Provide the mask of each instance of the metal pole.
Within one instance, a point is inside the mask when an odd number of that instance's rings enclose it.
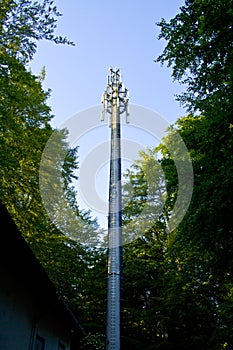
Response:
[[[120,350],[121,307],[122,272],[122,211],[121,178],[121,130],[120,115],[125,112],[127,117],[128,93],[121,81],[119,69],[114,71],[110,67],[110,76],[108,77],[106,90],[103,95],[102,102],[104,106],[102,120],[105,113],[110,114],[111,140],[110,165],[109,198],[108,233],[108,258],[107,281],[107,305],[106,350]]]

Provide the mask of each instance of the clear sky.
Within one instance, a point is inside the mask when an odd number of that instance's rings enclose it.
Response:
[[[171,70],[166,67],[154,62],[156,58],[162,51],[165,45],[164,40],[158,40],[159,28],[156,24],[164,17],[167,21],[179,12],[179,7],[184,4],[184,0],[120,0],[116,1],[106,0],[56,0],[55,3],[63,16],[59,18],[58,23],[57,34],[64,36],[75,42],[76,46],[58,45],[48,42],[40,42],[34,60],[30,65],[34,74],[38,74],[44,65],[46,69],[46,78],[44,84],[45,89],[49,88],[53,91],[48,102],[55,117],[52,124],[58,127],[65,121],[74,115],[93,106],[99,105],[101,101],[101,96],[106,86],[106,79],[110,66],[120,68],[123,77],[123,81],[130,93],[130,102],[156,111],[171,123],[186,113],[173,96],[185,89],[172,79]],[[92,137],[87,139],[80,143],[80,168],[86,154],[95,147],[96,142],[101,143],[101,138],[109,139],[107,135],[97,133]],[[99,176],[95,177],[97,192],[106,201],[108,180],[104,181],[105,185],[103,193],[101,184],[107,172],[107,161],[103,159],[103,164],[100,163]],[[149,138],[144,137],[144,146],[150,145]],[[87,206],[80,204],[85,208],[92,208],[87,202]]]
[[[165,44],[164,40],[158,40],[159,28],[155,25],[163,17],[168,20],[178,13],[179,7],[184,4],[184,0],[120,0],[114,1],[108,0],[55,0],[56,4],[63,16],[59,18],[57,33],[66,36],[76,43],[75,47],[57,45],[47,42],[41,42],[32,65],[33,72],[38,73],[44,65],[47,73],[44,87],[52,89],[52,95],[49,101],[55,115],[54,124],[58,125],[65,119],[81,110],[100,103],[101,95],[105,87],[109,66],[121,68],[124,82],[130,92],[130,102],[145,106],[156,111],[172,122],[185,113],[174,99],[174,95],[181,90],[180,84],[173,82],[170,70],[153,61],[161,52]]]

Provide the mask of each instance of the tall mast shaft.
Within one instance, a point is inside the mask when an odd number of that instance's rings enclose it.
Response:
[[[120,348],[121,298],[122,261],[122,214],[121,205],[122,207],[121,198],[121,160],[120,121],[117,104],[112,108],[111,148],[110,171],[109,196],[108,234],[108,261],[107,310],[107,350],[119,350]]]
[[[119,69],[114,71],[110,68],[110,75],[108,79],[107,89],[103,95],[102,102],[104,106],[103,114],[107,112],[110,114],[111,140],[110,163],[109,199],[108,232],[108,258],[107,281],[107,325],[106,330],[107,334],[106,347],[107,350],[120,350],[121,316],[121,301],[122,279],[122,205],[121,182],[121,130],[120,115],[124,112],[128,115],[127,109],[128,97],[127,91],[122,84]]]

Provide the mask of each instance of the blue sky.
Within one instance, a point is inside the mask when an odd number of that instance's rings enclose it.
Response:
[[[65,36],[74,42],[77,46],[58,45],[48,42],[40,42],[34,59],[30,66],[34,74],[38,74],[44,65],[46,69],[46,77],[43,88],[52,90],[51,96],[48,102],[55,117],[51,124],[58,127],[64,122],[75,114],[100,104],[102,94],[106,85],[109,66],[120,68],[123,77],[123,81],[130,93],[130,103],[139,105],[157,112],[172,124],[186,113],[175,99],[174,95],[183,91],[184,87],[173,81],[170,69],[153,61],[162,51],[165,45],[164,41],[158,40],[159,28],[155,25],[164,17],[167,21],[179,12],[179,7],[184,4],[184,0],[120,0],[116,1],[104,0],[95,1],[91,0],[56,0],[55,2],[59,10],[64,15],[58,19],[57,35]],[[109,134],[100,130],[93,135],[79,142],[79,166],[82,167],[82,163],[89,151],[108,140]],[[98,170],[98,174],[94,174],[98,194],[107,204],[108,180],[108,161],[104,159]],[[144,146],[152,145],[148,135],[139,135],[135,133],[135,139],[142,137]],[[93,209],[90,203],[84,203],[79,195],[79,202],[82,208]],[[94,211],[94,217],[100,213]],[[127,167],[130,163],[125,161]],[[99,215],[106,217],[103,213]]]
[[[166,42],[157,39],[160,29],[155,25],[162,17],[169,19],[178,13],[179,7],[184,4],[184,0],[124,0],[113,1],[101,0],[97,1],[93,0],[55,0],[56,4],[63,16],[59,18],[57,33],[66,36],[76,43],[76,47],[71,47],[44,42],[40,43],[32,65],[33,72],[38,73],[42,67],[46,67],[46,80],[44,86],[53,90],[49,103],[52,107],[55,118],[53,124],[58,125],[64,120],[74,114],[89,107],[100,103],[101,95],[105,87],[109,66],[121,68],[124,82],[130,92],[130,102],[145,106],[158,112],[172,123],[185,112],[174,99],[174,94],[178,93],[183,89],[178,83],[174,83],[171,77],[171,70],[153,61],[161,52]]]

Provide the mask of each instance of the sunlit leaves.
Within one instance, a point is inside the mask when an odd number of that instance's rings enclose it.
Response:
[[[21,0],[1,0],[0,19],[0,47],[6,51],[9,55],[18,57],[25,62],[31,59],[36,51],[38,40],[46,39],[60,44],[74,44],[65,38],[54,34],[57,24],[57,18],[61,15],[54,4],[54,1],[48,0],[41,1]]]
[[[214,101],[222,106],[226,112],[230,110],[224,108],[224,101],[232,99],[232,88],[233,28],[233,14],[232,12],[233,4],[232,0],[212,0],[208,1],[204,0],[196,1],[191,0],[185,2],[185,5],[181,7],[180,11],[170,22],[166,22],[163,18],[159,24],[161,28],[160,38],[163,38],[168,42],[163,52],[156,60],[162,63],[166,63],[173,68],[173,77],[185,83],[187,87],[187,91],[178,98],[191,109],[203,111],[207,109],[213,108]]]

